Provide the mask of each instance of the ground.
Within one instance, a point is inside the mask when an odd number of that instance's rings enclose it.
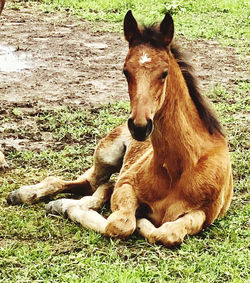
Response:
[[[4,115],[15,108],[25,113],[34,114],[42,108],[56,108],[60,106],[72,105],[84,108],[119,100],[128,100],[127,87],[122,72],[123,63],[128,49],[127,44],[121,34],[105,32],[98,32],[98,24],[95,26],[86,21],[78,20],[64,14],[43,13],[42,11],[35,11],[26,6],[22,10],[6,8],[0,20],[1,43],[0,48],[0,58],[6,56],[6,53],[17,58],[21,69],[10,68],[6,70],[0,67],[0,114]],[[182,37],[177,40],[189,54],[190,60],[194,65],[197,74],[201,82],[201,86],[205,92],[210,86],[222,85],[228,85],[228,88],[233,87],[235,77],[245,79],[244,65],[240,56],[236,54],[232,47],[221,47],[216,41],[200,40],[188,40]],[[29,149],[30,145],[20,138],[14,140],[11,134],[4,132],[6,125],[1,125],[0,140],[3,149],[7,150],[9,146],[19,149],[21,143],[23,148]],[[2,60],[1,64],[9,64]],[[13,125],[14,128],[21,125]],[[29,124],[26,118],[25,123]]]
[[[249,76],[247,72],[249,59],[246,55],[247,42],[240,28],[247,21],[242,12],[245,6],[240,1],[185,1],[186,9],[200,7],[202,11],[187,13],[175,31],[181,35],[181,28],[189,18],[203,22],[203,26],[199,26],[199,38],[208,24],[208,34],[215,29],[211,37],[220,40],[219,34],[227,39],[220,43],[206,39],[190,39],[188,35],[196,36],[197,31],[178,37],[180,43],[187,52],[194,65],[204,93],[213,103],[227,134],[234,175],[234,195],[232,205],[224,218],[216,220],[211,226],[194,236],[187,237],[181,247],[171,250],[157,244],[151,245],[136,233],[126,240],[118,240],[107,238],[91,230],[87,230],[62,217],[46,215],[44,205],[53,197],[32,205],[9,206],[6,201],[7,194],[23,185],[36,183],[48,176],[54,175],[73,180],[91,165],[93,152],[98,140],[116,125],[127,120],[129,108],[126,82],[121,71],[128,47],[121,33],[102,32],[115,23],[88,22],[69,15],[65,7],[58,13],[46,13],[41,10],[41,1],[8,1],[0,20],[0,148],[5,154],[9,167],[0,172],[0,282],[165,282],[248,282],[250,277],[248,264],[249,252],[249,138]],[[108,203],[99,211],[106,216],[110,213]],[[229,10],[220,9],[226,3],[233,5]],[[210,12],[202,14],[205,2]],[[141,8],[140,4],[146,2],[138,0],[137,12]],[[232,42],[236,48],[224,47]],[[95,1],[74,1],[87,4]],[[229,29],[222,29],[226,25],[230,25]],[[192,23],[189,28],[198,27]],[[155,4],[162,1],[149,1]],[[109,1],[99,1],[104,4]]]

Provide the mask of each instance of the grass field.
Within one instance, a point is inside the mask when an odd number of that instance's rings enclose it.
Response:
[[[112,28],[116,31],[121,31],[121,22],[127,10],[132,9],[136,19],[143,20],[146,24],[161,20],[167,11],[171,12],[175,21],[177,33],[181,31],[186,37],[214,39],[215,38],[224,44],[239,47],[242,53],[248,52],[246,42],[249,37],[249,3],[245,0],[178,0],[180,1],[152,0],[148,1],[142,0],[88,0],[84,1],[80,0],[41,0],[44,10],[51,11],[58,10],[67,12],[92,21],[100,21],[113,22]]]
[[[249,81],[238,80],[230,89],[227,85],[220,85],[209,89],[207,96],[213,101],[223,125],[227,130],[234,175],[234,196],[232,205],[227,215],[196,236],[188,237],[180,247],[173,249],[168,249],[158,244],[152,245],[136,234],[125,241],[110,239],[90,230],[85,230],[68,220],[58,216],[49,216],[45,215],[44,202],[29,206],[24,204],[17,207],[7,206],[6,199],[8,193],[23,184],[35,183],[50,175],[57,175],[72,179],[78,176],[91,165],[93,152],[98,140],[115,126],[126,120],[129,112],[129,104],[121,102],[87,110],[69,107],[39,111],[34,115],[29,115],[14,107],[10,116],[1,115],[1,123],[15,124],[19,122],[32,121],[36,126],[37,132],[31,134],[30,129],[24,126],[14,130],[6,127],[5,131],[13,131],[24,139],[30,140],[45,130],[53,135],[53,144],[41,151],[12,150],[8,152],[7,158],[11,168],[0,173],[0,282],[148,282],[249,282],[249,245],[250,241],[249,228],[249,120]],[[115,29],[119,30],[125,11],[132,8],[138,18],[147,16],[149,23],[160,18],[169,9],[173,14],[185,37],[192,37],[219,40],[222,44],[233,45],[241,54],[246,54],[248,46],[247,31],[249,9],[246,1],[238,0],[163,1],[121,0],[108,1],[52,0],[41,0],[37,5],[47,11],[66,11],[92,21],[101,21],[114,22]],[[107,214],[109,206],[103,207],[103,212]]]

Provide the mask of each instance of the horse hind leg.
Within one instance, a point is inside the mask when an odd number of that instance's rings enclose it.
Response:
[[[112,193],[113,186],[107,183],[106,184],[100,185],[94,193],[90,196],[86,196],[79,200],[61,199],[54,201],[49,202],[46,206],[47,213],[58,214],[64,215],[73,221],[78,223],[85,228],[94,230],[103,234],[105,234],[106,227],[107,225],[107,221],[101,214],[96,211],[102,204],[109,200]]]
[[[126,133],[125,127],[120,126],[115,129],[106,137],[99,142],[94,155],[94,165],[75,181],[66,181],[54,176],[48,177],[38,184],[34,185],[23,186],[9,194],[7,198],[7,202],[13,205],[23,203],[33,203],[38,201],[47,196],[54,195],[61,193],[73,193],[83,195],[91,195],[99,186],[108,182],[111,175],[114,173],[119,171],[122,165],[123,157],[125,153]]]
[[[201,210],[196,210],[198,211],[193,211],[189,212],[183,216],[172,222],[167,222],[163,224],[158,228],[157,228],[148,220],[144,218],[137,220],[137,228],[138,232],[146,238],[150,243],[159,242],[166,246],[170,247],[178,245],[182,243],[186,235],[190,235],[197,234],[203,227],[206,217],[205,213]]]
[[[37,202],[46,197],[54,195],[61,193],[66,193],[71,192],[79,195],[81,190],[82,195],[87,195],[92,193],[92,189],[88,181],[88,177],[91,170],[87,170],[80,180],[78,179],[74,181],[69,181],[63,180],[58,177],[52,176],[46,178],[38,184],[32,185],[27,185],[23,186],[16,190],[15,190],[8,195],[7,200],[8,204],[13,205],[24,203],[29,203],[29,204]]]

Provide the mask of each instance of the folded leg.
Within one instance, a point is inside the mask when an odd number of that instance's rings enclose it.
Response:
[[[172,222],[167,222],[163,224],[158,228],[157,228],[148,220],[144,218],[137,220],[137,228],[138,232],[146,238],[151,243],[156,242],[160,242],[165,245],[171,247],[182,243],[185,236],[195,234],[199,232],[202,228],[206,218],[205,213],[200,210],[192,211],[188,213],[176,220]]]
[[[54,195],[65,192],[70,193],[84,195],[91,195],[99,186],[108,182],[112,174],[119,171],[121,167],[126,148],[126,144],[128,136],[128,129],[124,126],[120,126],[115,129],[106,137],[99,142],[94,155],[94,165],[75,181],[66,181],[56,177],[47,177],[41,182],[35,185],[23,186],[9,194],[7,200],[9,204],[30,203],[34,203],[47,196]]]
[[[49,202],[46,206],[47,213],[55,213],[62,214],[66,216],[70,219],[80,224],[85,228],[94,230],[103,234],[105,234],[105,230],[107,225],[107,220],[100,214],[96,210],[101,207],[102,204],[109,200],[112,192],[113,186],[110,184],[106,184],[99,186],[92,196],[86,196],[78,200],[65,199],[61,199],[54,201]]]
[[[105,234],[106,233],[109,236],[114,237],[125,238],[132,234],[136,228],[136,220],[135,213],[138,206],[138,201],[136,197],[135,193],[131,185],[127,184],[124,184],[119,187],[114,189],[114,193],[112,194],[111,203],[111,208],[113,213],[109,216]]]
[[[93,191],[89,181],[88,181],[92,168],[85,172],[85,174],[75,181],[66,181],[54,176],[48,177],[38,184],[32,185],[23,186],[16,190],[12,192],[8,195],[7,200],[8,204],[12,204],[13,205],[23,203],[33,203],[38,201],[42,199],[47,196],[55,195],[59,193],[69,192],[76,193],[81,191],[82,193],[87,195],[92,193]]]

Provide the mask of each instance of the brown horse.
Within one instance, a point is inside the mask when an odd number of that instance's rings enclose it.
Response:
[[[222,132],[220,125],[200,94],[189,64],[185,62],[179,49],[172,43],[174,28],[172,17],[167,13],[160,25],[149,27],[139,27],[130,10],[124,18],[124,35],[129,44],[129,51],[126,58],[123,71],[127,79],[131,105],[131,116],[127,125],[119,126],[98,143],[94,156],[94,165],[76,181],[65,181],[55,177],[47,178],[37,185],[22,187],[8,195],[8,203],[15,204],[24,202],[31,203],[49,195],[70,191],[75,192],[81,190],[84,194],[94,194],[77,200],[63,199],[50,202],[46,207],[48,212],[64,214],[84,227],[93,229],[109,236],[125,238],[132,234],[136,229],[151,242],[158,241],[169,247],[181,243],[186,235],[195,234],[212,223],[216,218],[223,215],[229,207],[232,196],[232,174],[227,142]],[[106,219],[96,211],[111,196],[111,206],[112,214]],[[108,182],[112,173],[121,171],[112,194],[112,185]]]

